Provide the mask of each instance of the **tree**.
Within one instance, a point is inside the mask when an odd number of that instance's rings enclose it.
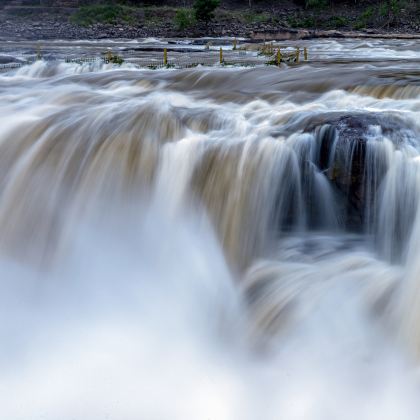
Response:
[[[196,0],[193,7],[195,12],[196,19],[200,21],[204,21],[207,25],[214,17],[214,12],[216,8],[220,5],[220,0]]]

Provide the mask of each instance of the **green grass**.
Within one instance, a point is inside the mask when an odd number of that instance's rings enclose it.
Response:
[[[256,13],[248,12],[243,14],[243,19],[245,23],[250,23],[248,24],[256,23],[260,23],[267,22],[271,20],[271,16],[267,13]]]
[[[178,9],[168,6],[148,6],[142,8],[144,15],[144,25],[149,28],[152,28],[161,25],[166,22],[170,23],[171,22],[176,25],[176,16]]]
[[[287,20],[289,25],[293,28],[312,28],[316,26],[316,20],[312,17],[299,18],[291,17]]]
[[[298,17],[291,17],[287,20],[289,25],[294,28],[313,28],[317,27],[327,29],[336,29],[350,26],[350,22],[348,18],[338,16],[330,17],[322,17],[317,14],[316,16]]]
[[[325,26],[330,29],[342,28],[348,26],[349,24],[349,19],[344,17],[339,16],[335,16],[333,17],[332,17],[325,22]]]
[[[89,26],[98,23],[114,24],[123,23],[133,23],[135,20],[133,9],[125,6],[109,4],[96,4],[98,5],[83,6],[74,14],[72,15],[70,19],[72,23],[82,26]]]
[[[194,17],[194,12],[192,9],[182,8],[177,10],[174,19],[174,23],[178,30],[184,30],[193,26],[196,22],[195,15]]]

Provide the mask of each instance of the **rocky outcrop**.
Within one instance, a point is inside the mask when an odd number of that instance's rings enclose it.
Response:
[[[316,228],[322,227],[319,222],[325,221],[325,215],[319,213],[319,203],[320,197],[313,188],[313,180],[316,172],[324,175],[334,194],[334,203],[342,225],[349,231],[360,231],[372,225],[378,191],[387,171],[388,159],[384,139],[391,141],[397,149],[403,144],[417,141],[416,130],[409,122],[390,112],[378,113],[358,113],[346,114],[333,112],[315,115],[311,114],[295,122],[291,121],[272,135],[275,136],[288,137],[294,133],[307,133],[313,136],[312,143],[305,145],[306,151],[300,152],[302,181],[301,189],[304,196],[304,204],[309,227]],[[280,224],[285,228],[294,224],[293,217],[297,210],[291,207],[285,218]]]
[[[377,191],[386,171],[386,156],[378,141],[383,138],[389,138],[398,149],[400,143],[409,141],[416,138],[415,132],[408,126],[406,121],[391,113],[364,113],[362,114],[338,115],[322,115],[308,121],[304,131],[314,133],[319,152],[314,162],[322,172],[326,175],[337,194],[338,202],[345,220],[345,225],[351,230],[360,230],[370,221],[366,219],[372,216],[365,211],[374,204]]]

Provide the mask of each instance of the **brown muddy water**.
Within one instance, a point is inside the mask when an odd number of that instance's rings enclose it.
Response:
[[[160,46],[166,39],[130,42],[55,42],[43,47],[45,59],[0,75],[0,417],[9,420],[139,420],[418,420],[420,403],[420,47],[417,41],[316,40],[299,42],[310,51],[310,60],[298,66],[200,67],[192,69],[144,70],[128,60],[121,66],[99,63],[65,63],[63,59],[76,49],[87,56],[110,48],[124,52],[137,45]],[[36,43],[10,43],[0,51],[3,62],[25,60],[34,54]],[[192,40],[179,45],[198,49]],[[140,60],[143,50],[132,52]]]

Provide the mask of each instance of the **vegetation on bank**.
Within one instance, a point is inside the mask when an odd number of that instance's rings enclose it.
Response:
[[[420,25],[420,0],[296,0],[292,1],[280,0],[170,0],[163,1],[147,0],[22,0],[25,4],[62,5],[81,5],[70,17],[70,21],[74,24],[86,27],[96,24],[129,25],[150,28],[164,27],[183,32],[206,27],[213,22],[228,29],[230,25],[241,25],[245,27],[260,26],[325,29],[354,29],[359,30],[371,28],[386,29],[403,26],[406,21],[415,29]],[[30,13],[24,11],[12,8],[10,13]]]
[[[327,29],[334,29],[349,28],[358,30],[369,28],[380,28],[389,27],[393,25],[397,19],[405,13],[413,12],[420,24],[420,3],[416,1],[404,0],[385,0],[377,2],[362,0],[355,1],[358,13],[352,16],[339,15],[333,16],[325,16],[325,11],[334,12],[334,2],[326,0],[305,0],[306,9],[312,9],[313,13],[309,16],[303,16],[302,19],[293,19],[289,21],[292,27],[301,27],[305,28],[320,27]]]
[[[136,8],[132,5],[127,5],[126,2],[108,2],[81,6],[78,11],[71,16],[71,22],[83,26],[88,26],[97,23],[111,24],[128,23],[139,23],[143,16],[145,21],[153,19],[152,15],[154,10],[163,8],[149,7]],[[192,8],[183,8],[175,9],[175,14],[173,18],[173,22],[178,29],[183,30],[192,26],[198,22],[204,22],[206,25],[215,18],[214,12],[220,5],[220,0],[195,0]],[[163,10],[173,12],[174,8],[164,8]],[[151,19],[147,19],[148,14]]]
[[[72,23],[84,26],[89,26],[98,23],[114,24],[123,23],[135,23],[136,19],[135,12],[137,10],[118,4],[96,4],[98,5],[83,6],[75,13],[70,17]]]

